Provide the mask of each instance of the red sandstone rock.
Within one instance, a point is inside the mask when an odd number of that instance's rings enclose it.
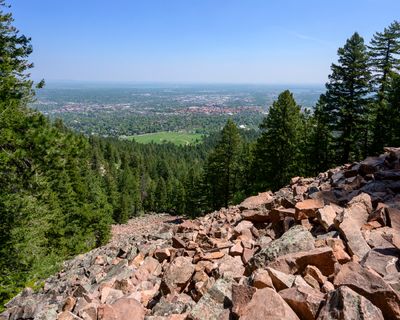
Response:
[[[295,207],[296,211],[296,219],[299,220],[303,219],[308,218],[316,217],[317,210],[324,207],[324,202],[319,199],[308,199],[303,201],[296,203]]]
[[[252,273],[252,284],[255,288],[260,289],[268,287],[270,288],[274,288],[273,283],[268,271],[264,269],[258,269]]]
[[[327,301],[319,313],[318,320],[332,320],[336,319],[341,320],[351,320],[355,319],[372,320],[384,320],[381,310],[372,304],[369,300],[347,287],[343,286],[334,291],[329,294]]]
[[[191,278],[195,270],[195,268],[192,263],[192,259],[188,257],[178,257],[174,259],[174,260],[164,272],[163,283],[166,285],[162,288],[166,288],[168,290],[165,292],[172,292],[176,291],[179,292],[183,290],[186,286]]]
[[[233,304],[232,310],[236,315],[240,317],[244,311],[244,310],[247,305],[251,300],[256,290],[255,288],[245,285],[241,285],[233,284],[232,287],[232,306]]]
[[[242,312],[241,320],[268,319],[275,320],[279,320],[283,319],[288,320],[299,320],[298,316],[295,313],[283,299],[281,296],[272,289],[268,288],[264,288],[256,291],[251,300],[247,305]]]
[[[309,320],[315,319],[317,315],[321,305],[324,300],[325,295],[318,290],[303,286],[298,286],[300,287],[295,287],[286,289],[279,292],[281,296],[286,302],[295,312],[300,319]]]
[[[248,198],[242,202],[239,206],[239,208],[243,210],[246,209],[254,209],[258,208],[267,203],[271,202],[273,199],[270,193],[268,192],[263,192],[265,193],[260,193],[256,196],[253,196]]]
[[[136,300],[131,298],[123,298],[118,300],[114,303],[110,305],[103,305],[98,308],[98,320],[143,320],[145,315],[144,309],[140,303]]]
[[[378,274],[374,273],[354,262],[350,262],[342,266],[334,281],[334,286],[346,286],[368,299],[381,310],[385,318],[390,319],[396,319],[400,318],[400,297]]]

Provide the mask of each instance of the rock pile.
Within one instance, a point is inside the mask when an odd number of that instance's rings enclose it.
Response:
[[[387,148],[385,154],[321,173],[317,178],[293,178],[290,185],[274,193],[266,192],[247,199],[239,205],[220,210],[195,220],[185,220],[178,224],[164,223],[156,233],[128,239],[99,248],[65,263],[63,270],[45,282],[43,289],[36,293],[27,288],[7,304],[7,310],[1,315],[0,319],[120,320],[239,319],[400,319],[400,148]]]

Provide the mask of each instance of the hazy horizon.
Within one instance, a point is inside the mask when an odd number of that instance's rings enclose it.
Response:
[[[107,0],[65,1],[38,0],[34,1],[8,0],[15,19],[15,24],[21,33],[32,38],[33,52],[31,59],[35,65],[32,74],[33,79],[80,81],[162,83],[274,84],[322,84],[327,81],[331,63],[336,61],[337,51],[356,30],[368,42],[374,33],[382,30],[398,17],[400,2],[396,0],[363,0],[326,2],[314,0],[300,2],[295,0],[267,1],[256,0],[249,2],[241,0],[204,0],[199,2],[179,0],[164,1],[160,0],[139,1],[119,0],[111,4]]]

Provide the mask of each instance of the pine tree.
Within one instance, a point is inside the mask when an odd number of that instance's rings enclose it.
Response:
[[[4,0],[0,0],[0,75],[0,101],[8,101],[14,99],[28,101],[34,95],[33,86],[33,81],[29,79],[29,75],[28,70],[34,66],[27,59],[32,52],[32,47],[30,43],[31,39],[23,35],[20,35],[18,30],[13,25],[14,20],[12,14],[6,11],[9,7]],[[45,83],[40,82],[39,86],[41,86]]]
[[[385,144],[391,144],[393,138],[392,134],[395,129],[392,116],[397,116],[392,113],[391,106],[388,102],[390,92],[393,91],[391,87],[394,82],[394,79],[400,70],[400,22],[394,21],[389,27],[385,28],[383,32],[377,32],[372,39],[369,47],[370,61],[373,72],[373,77],[375,96],[372,115],[371,114],[373,140],[371,149],[375,153],[381,153]]]
[[[344,163],[358,159],[365,153],[363,139],[362,139],[368,125],[366,116],[368,112],[367,108],[369,103],[368,95],[370,91],[370,84],[371,74],[368,65],[368,57],[363,38],[358,33],[354,33],[352,37],[346,41],[344,47],[338,49],[338,64],[332,64],[331,68],[332,72],[326,85],[327,90],[326,95],[326,103],[324,106],[324,110],[329,116],[331,124],[335,137],[335,148],[337,151],[337,162]]]
[[[390,135],[391,139],[388,142],[390,146],[400,147],[400,74],[394,76],[392,82],[390,91],[388,97],[388,101],[390,121]]]
[[[333,139],[330,124],[329,114],[325,111],[327,110],[326,103],[326,99],[325,95],[321,95],[316,105],[314,112],[312,121],[313,125],[312,129],[310,133],[311,135],[310,139],[311,149],[309,153],[311,158],[311,169],[313,173],[312,175],[315,175],[328,169],[333,164],[332,162],[334,157],[333,154],[332,141]]]
[[[300,155],[300,145],[301,117],[300,108],[296,103],[292,94],[287,90],[280,94],[277,101],[275,101],[269,111],[268,115],[263,121],[259,128],[264,131],[256,143],[254,158],[253,169],[257,178],[257,190],[264,190],[268,188],[277,189],[288,183],[291,177],[302,173],[302,165],[299,161]]]
[[[167,210],[167,203],[168,199],[167,194],[167,187],[164,178],[160,177],[158,180],[155,191],[155,211],[158,212],[166,212]]]
[[[368,47],[369,49],[370,61],[374,75],[373,78],[377,95],[377,100],[379,103],[388,98],[388,93],[390,89],[391,79],[396,71],[400,71],[400,24],[398,21],[394,21],[389,27],[385,28],[383,32],[378,32],[374,34]]]
[[[233,121],[229,119],[222,130],[220,139],[215,147],[210,153],[207,159],[207,163],[205,169],[205,182],[211,208],[216,209],[223,206],[226,207],[231,203],[235,194],[238,190],[238,182],[240,178],[238,175],[239,171],[239,159],[241,147],[241,139],[239,131],[237,127]]]

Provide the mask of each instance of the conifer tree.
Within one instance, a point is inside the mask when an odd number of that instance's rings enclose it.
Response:
[[[327,90],[326,95],[326,101],[323,112],[329,114],[330,124],[335,134],[335,148],[337,151],[337,163],[346,163],[358,159],[365,153],[364,147],[365,143],[360,142],[365,134],[368,125],[366,116],[368,112],[370,85],[371,75],[368,64],[368,57],[363,38],[358,33],[354,33],[352,37],[348,39],[343,47],[338,49],[338,63],[331,66],[332,73],[329,76],[329,81],[326,85]]]
[[[371,116],[372,124],[372,130],[373,138],[371,150],[375,153],[382,152],[384,145],[392,143],[395,120],[396,115],[391,108],[392,105],[388,103],[389,95],[392,91],[391,87],[394,82],[394,79],[400,70],[400,22],[394,21],[389,27],[385,28],[383,32],[377,32],[372,39],[369,48],[370,59],[373,72],[373,78],[375,97]]]
[[[326,111],[327,110],[326,103],[326,99],[325,95],[321,95],[316,105],[314,112],[312,121],[313,125],[311,132],[310,142],[311,146],[310,154],[311,160],[311,169],[313,172],[313,176],[328,169],[333,164],[332,162],[334,157],[333,153],[332,144],[332,131],[331,131],[329,115]]]
[[[393,77],[392,83],[391,85],[391,89],[388,96],[388,100],[390,121],[390,135],[391,139],[387,142],[392,146],[400,147],[400,75],[398,74]]]
[[[205,181],[210,204],[211,208],[216,209],[223,206],[227,207],[231,202],[238,187],[239,158],[241,147],[241,139],[239,131],[234,122],[229,118],[221,133],[221,137],[216,146],[209,154],[205,170]]]
[[[256,143],[253,167],[257,178],[257,190],[265,190],[268,188],[277,189],[288,183],[290,178],[302,173],[302,166],[299,160],[300,154],[300,141],[301,119],[300,108],[296,103],[291,92],[287,90],[281,93],[270,109],[268,115],[263,121],[259,128],[264,131]]]
[[[164,178],[160,177],[159,178],[156,186],[155,193],[155,211],[158,212],[166,212],[167,203],[168,199],[167,192],[167,187]]]
[[[394,21],[389,27],[385,28],[383,32],[376,32],[370,42],[369,49],[370,61],[373,73],[373,79],[377,96],[377,100],[379,103],[388,98],[388,93],[390,89],[391,79],[395,73],[400,71],[400,22]]]
[[[27,101],[34,95],[33,86],[33,81],[29,79],[29,75],[28,71],[34,66],[27,59],[32,52],[32,47],[30,43],[31,39],[23,35],[20,35],[18,30],[13,24],[14,20],[12,14],[6,11],[9,7],[4,0],[0,0],[0,75],[0,101],[7,101],[14,99]],[[39,86],[41,86],[45,83],[40,82]]]

